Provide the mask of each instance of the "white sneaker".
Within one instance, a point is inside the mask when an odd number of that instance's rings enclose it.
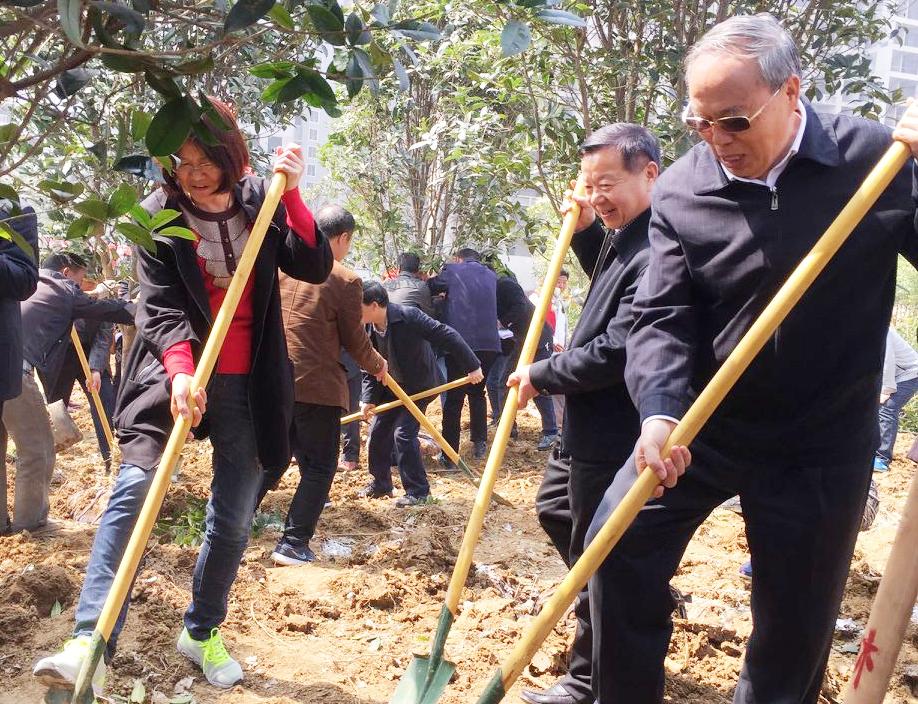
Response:
[[[177,650],[200,666],[208,682],[217,687],[224,688],[230,688],[243,680],[243,674],[241,666],[227,652],[217,628],[212,629],[210,638],[200,641],[193,639],[185,627],[182,632],[177,643]]]
[[[39,678],[44,685],[51,687],[64,687],[72,689],[75,684],[84,660],[90,655],[91,637],[87,635],[82,635],[66,641],[61,652],[41,659],[34,665],[33,676]],[[104,657],[98,664],[92,680],[93,693],[99,697],[104,691],[105,669]]]

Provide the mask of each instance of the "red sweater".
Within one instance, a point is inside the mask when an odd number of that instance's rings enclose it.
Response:
[[[216,372],[222,374],[248,374],[251,368],[253,317],[253,291],[254,279],[250,278],[247,282],[228,331],[217,362]],[[285,192],[281,199],[286,208],[288,226],[310,247],[316,247],[315,226],[312,214],[302,200],[298,189],[292,189]],[[178,372],[193,375],[195,370],[190,341],[184,341],[175,344],[163,353],[163,363],[171,381]],[[213,276],[206,271],[204,259],[198,257],[198,263],[208,295],[212,315],[215,319],[228,290],[213,284]]]

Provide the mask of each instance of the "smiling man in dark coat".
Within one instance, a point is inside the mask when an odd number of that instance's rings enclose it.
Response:
[[[627,123],[618,123],[599,128],[583,143],[581,169],[588,197],[577,199],[582,209],[571,247],[592,282],[578,323],[567,350],[531,365],[510,376],[508,384],[520,386],[520,406],[539,393],[565,395],[565,414],[561,445],[553,450],[536,500],[539,519],[566,562],[571,565],[582,553],[585,534],[598,504],[622,463],[630,455],[639,432],[638,416],[624,383],[625,341],[633,321],[632,300],[646,268],[649,255],[648,231],[651,192],[659,172],[660,150],[658,141],[645,127]],[[546,692],[525,691],[521,698],[533,704],[592,704],[591,663],[592,638],[587,593],[585,589],[576,607],[578,625],[567,675]]]

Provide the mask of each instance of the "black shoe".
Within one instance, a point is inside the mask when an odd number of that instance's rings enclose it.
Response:
[[[365,487],[365,488],[358,491],[356,495],[360,498],[375,498],[392,497],[392,490],[381,490],[372,482]]]
[[[482,441],[478,442],[473,442],[473,455],[474,459],[478,460],[483,459],[487,456],[487,441]]]
[[[307,544],[295,545],[282,538],[278,543],[271,555],[272,560],[277,564],[292,566],[300,565],[315,561],[317,559],[315,554]]]
[[[572,694],[560,683],[557,683],[550,688],[544,691],[540,692],[532,690],[525,690],[520,694],[520,698],[524,701],[530,704],[585,704],[584,700],[579,700]]]
[[[452,471],[458,470],[456,464],[450,460],[446,454],[441,452],[438,458],[439,463],[444,469]]]
[[[407,495],[397,498],[394,502],[395,507],[400,508],[410,507],[428,503],[431,502],[431,496],[429,495],[419,497],[411,495]]]

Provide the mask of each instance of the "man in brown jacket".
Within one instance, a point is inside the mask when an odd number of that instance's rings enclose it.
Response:
[[[355,227],[354,216],[338,205],[323,207],[316,215],[317,226],[329,241],[335,261],[328,279],[323,284],[309,284],[281,274],[280,285],[282,311],[289,356],[293,365],[295,400],[293,423],[291,429],[291,446],[299,467],[301,478],[287,514],[284,532],[271,557],[277,564],[296,565],[316,560],[309,543],[327,499],[337,466],[342,409],[349,407],[349,395],[344,367],[339,362],[342,346],[361,367],[381,381],[387,370],[387,362],[372,346],[361,322],[362,282],[355,273],[340,263],[349,251]],[[277,484],[288,467],[266,469],[262,496]]]

